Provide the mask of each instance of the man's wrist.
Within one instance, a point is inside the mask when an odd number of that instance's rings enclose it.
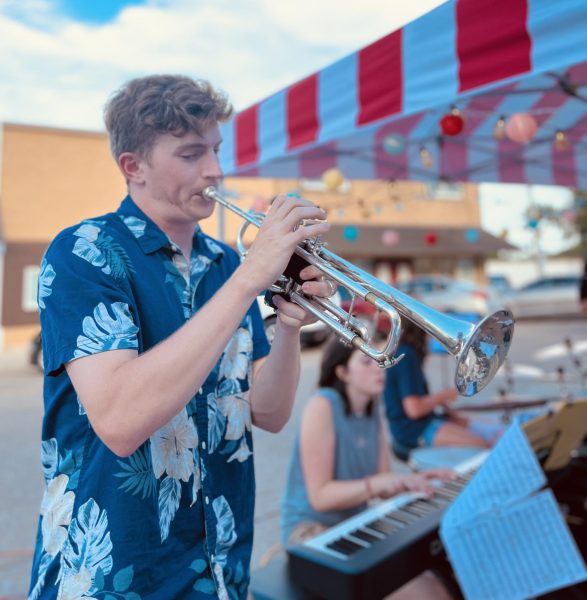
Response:
[[[290,324],[283,321],[279,316],[279,311],[277,314],[276,331],[276,335],[279,331],[283,335],[291,336],[299,339],[300,329],[301,331],[302,323],[300,322],[294,321]]]
[[[244,265],[241,265],[233,274],[229,281],[232,281],[245,296],[252,302],[263,290],[263,288],[259,288],[255,283],[255,279],[251,277]]]

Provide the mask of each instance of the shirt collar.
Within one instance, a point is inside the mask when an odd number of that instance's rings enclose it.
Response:
[[[116,213],[136,239],[145,254],[151,254],[163,248],[171,248],[172,244],[166,233],[135,204],[128,194],[121,204]],[[197,254],[206,256],[214,261],[218,259],[224,255],[224,251],[218,243],[202,232],[200,225],[195,226],[192,246]]]

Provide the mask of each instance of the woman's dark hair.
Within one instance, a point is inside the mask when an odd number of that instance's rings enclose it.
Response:
[[[410,321],[402,317],[401,322],[401,327],[400,342],[410,346],[415,350],[422,364],[428,352],[427,347],[427,336],[426,332]]]
[[[346,415],[351,415],[351,409],[350,402],[346,391],[346,383],[339,379],[336,373],[337,366],[346,366],[351,356],[357,349],[341,342],[338,338],[333,338],[330,339],[325,348],[321,363],[319,379],[319,386],[331,388],[335,389],[343,398]],[[374,397],[367,406],[366,413],[371,416],[376,399]]]

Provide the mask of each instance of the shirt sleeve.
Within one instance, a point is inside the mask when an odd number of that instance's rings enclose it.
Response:
[[[390,371],[390,375],[395,381],[398,392],[401,400],[409,396],[421,396],[426,394],[426,382],[420,362],[415,352],[410,348],[401,349],[405,352],[405,357],[396,365]]]
[[[42,331],[45,370],[50,375],[59,375],[65,364],[73,359],[114,349],[138,349],[138,328],[135,322],[135,309],[128,280],[127,258],[121,246],[112,242],[112,238],[108,236],[99,237],[101,230],[98,224],[84,224],[77,229],[61,233],[47,250],[41,264],[38,293]]]

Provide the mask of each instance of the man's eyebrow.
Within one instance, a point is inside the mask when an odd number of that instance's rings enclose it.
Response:
[[[178,151],[183,151],[189,149],[194,149],[205,148],[206,144],[202,142],[191,142],[185,144],[178,147]]]
[[[190,150],[195,149],[201,149],[205,148],[209,145],[203,142],[191,142],[183,145],[179,146],[177,150],[180,151]],[[220,146],[223,140],[222,139],[212,146],[215,147]]]

